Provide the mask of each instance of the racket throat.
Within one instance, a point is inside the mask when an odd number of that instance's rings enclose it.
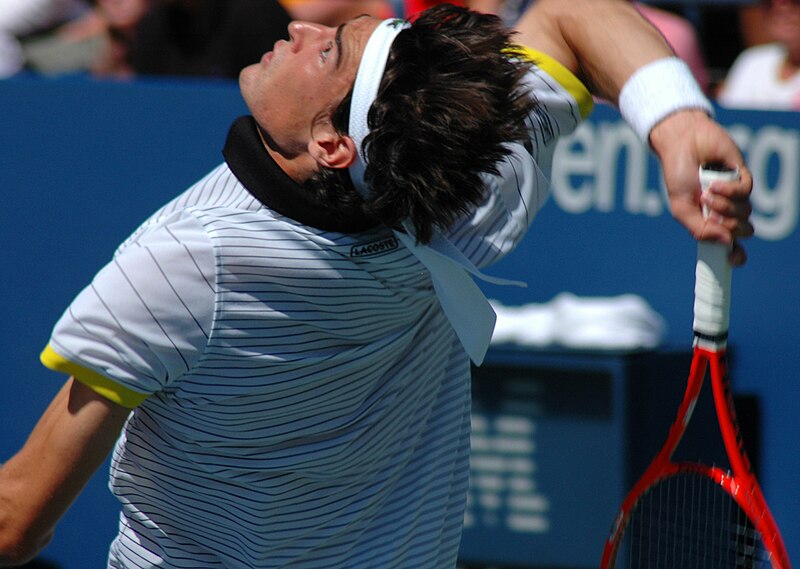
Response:
[[[727,346],[728,334],[727,330],[716,334],[711,334],[705,333],[695,330],[694,333],[693,347],[702,350],[713,353],[717,353],[726,349]]]

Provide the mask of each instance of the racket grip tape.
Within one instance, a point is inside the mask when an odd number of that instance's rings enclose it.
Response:
[[[728,257],[731,249],[726,245],[721,243],[701,241],[698,246],[695,281],[694,328],[696,341],[707,341],[713,344],[724,344],[727,335],[729,323],[730,299],[732,270]],[[705,193],[713,181],[736,181],[739,177],[738,170],[716,164],[701,166],[699,172],[701,191]]]

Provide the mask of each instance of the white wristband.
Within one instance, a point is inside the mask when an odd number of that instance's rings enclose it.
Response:
[[[619,106],[622,116],[644,143],[649,145],[649,134],[653,127],[672,113],[684,109],[699,109],[705,111],[709,116],[713,116],[713,106],[705,96],[695,80],[691,71],[684,61],[676,57],[668,57],[650,63],[636,70],[626,82],[620,93]]]

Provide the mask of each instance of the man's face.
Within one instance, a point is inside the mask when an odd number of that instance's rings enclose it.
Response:
[[[380,20],[369,17],[360,17],[334,28],[306,22],[292,22],[289,27],[289,41],[281,40],[276,43],[273,50],[265,54],[259,63],[248,66],[240,72],[239,83],[243,97],[251,113],[280,153],[290,159],[306,151],[313,127],[322,121],[329,120],[333,111],[352,88],[365,45]]]
[[[147,12],[151,6],[153,0],[98,0],[97,5],[108,24],[117,29],[132,29]]]
[[[765,3],[769,8],[768,17],[770,32],[774,40],[783,43],[790,50],[796,50],[800,49],[800,0],[770,0]]]

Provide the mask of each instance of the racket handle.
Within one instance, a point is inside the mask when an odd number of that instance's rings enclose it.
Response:
[[[695,343],[702,342],[718,347],[725,345],[729,323],[731,276],[732,269],[728,258],[730,250],[728,246],[720,243],[701,241],[698,245],[696,269],[694,316]],[[739,178],[738,170],[719,164],[702,165],[699,171],[701,191],[705,193],[713,181],[733,181]]]

